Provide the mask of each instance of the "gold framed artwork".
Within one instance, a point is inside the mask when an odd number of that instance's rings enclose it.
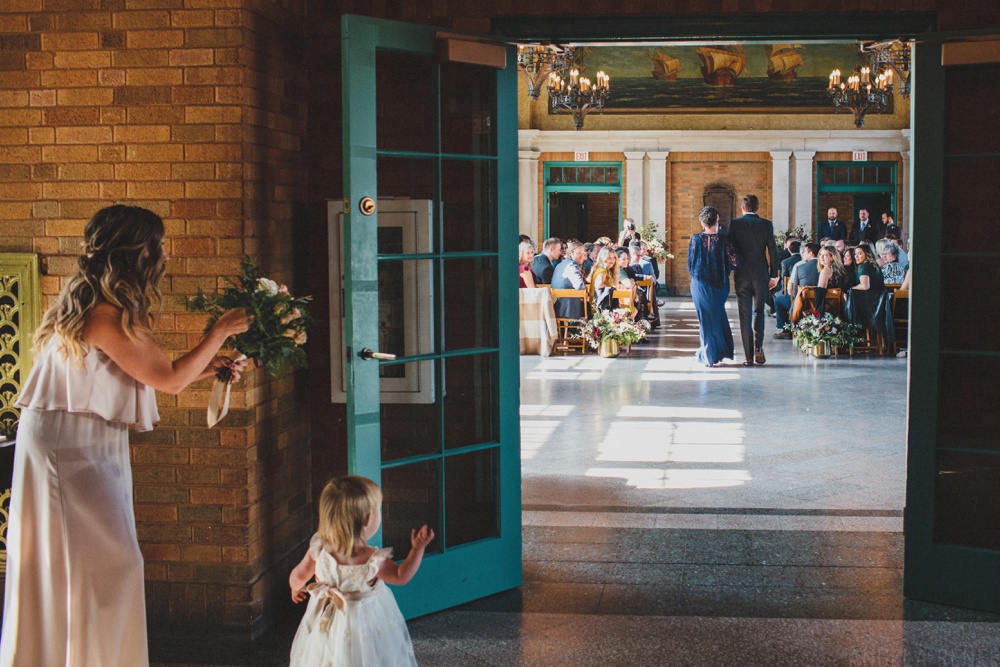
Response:
[[[860,61],[857,42],[806,44],[735,43],[728,44],[592,47],[578,49],[576,63],[585,73],[605,71],[610,77],[610,93],[604,108],[605,114],[649,113],[837,113],[827,92],[830,72],[836,68],[848,73]],[[891,104],[886,113],[892,113]]]

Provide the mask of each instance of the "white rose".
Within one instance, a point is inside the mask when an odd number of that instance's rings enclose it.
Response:
[[[258,279],[257,291],[265,291],[272,295],[277,294],[278,292],[278,284],[274,281],[263,277]]]

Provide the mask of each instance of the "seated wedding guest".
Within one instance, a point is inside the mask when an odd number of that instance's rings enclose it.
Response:
[[[825,298],[828,289],[834,288],[839,289],[846,289],[847,279],[847,273],[840,255],[832,244],[821,248],[818,257],[819,275],[815,295],[813,310],[821,314],[825,312],[826,302]]]
[[[844,253],[847,248],[847,242],[843,239],[838,239],[833,241],[833,244],[838,254],[843,258]]]
[[[612,309],[612,292],[618,282],[617,275],[617,256],[612,248],[604,247],[600,252],[588,279],[592,295],[594,310],[607,310]]]
[[[636,288],[636,281],[645,277],[638,266],[630,263],[631,256],[629,251],[620,248],[616,250],[618,275],[618,289],[627,290],[632,293],[633,303],[636,309],[636,318],[646,318],[649,313],[649,303],[645,290]]]
[[[810,242],[801,245],[800,252],[802,259],[792,270],[788,286],[788,293],[775,297],[776,323],[778,331],[773,337],[779,339],[792,339],[791,331],[785,331],[784,327],[789,321],[789,312],[800,287],[814,287],[818,284],[819,274],[817,255],[820,249],[818,244]]]
[[[519,273],[520,279],[519,288],[536,288],[535,279],[531,267],[535,255],[534,248],[529,241],[521,241],[518,246],[519,256]]]
[[[523,234],[519,234],[519,244],[525,242],[530,243],[533,249],[536,246],[530,236]]]
[[[855,248],[852,246],[847,246],[842,253],[842,259],[847,275],[847,282],[846,289],[848,289],[857,283],[856,273],[856,267],[854,259],[854,252]]]
[[[612,243],[611,238],[604,236],[598,238],[594,243],[600,245],[602,249],[608,247],[612,247],[613,250],[616,246]],[[596,262],[596,256],[595,259]]]
[[[553,265],[554,273],[558,268],[560,263],[568,258],[568,245],[569,241],[574,241],[578,243],[580,242],[576,239],[568,239],[562,241],[560,245],[560,254],[559,258],[553,261]]]
[[[658,264],[655,259],[648,256],[648,244],[641,242],[637,243],[633,242],[629,247],[631,265],[638,268],[643,274],[643,278],[652,279],[653,283],[650,297],[650,307],[646,317],[654,328],[658,328],[660,324],[656,294],[659,275]]]
[[[595,250],[594,247],[598,244],[592,243],[584,243],[585,259],[582,266],[584,274],[588,274],[593,265],[593,261],[599,249]]]
[[[535,255],[532,265],[532,270],[535,276],[535,282],[541,284],[550,284],[554,271],[554,264],[562,257],[562,243],[561,239],[553,237],[544,241],[541,253]]]
[[[578,242],[573,241],[568,244],[568,259],[560,264],[553,278],[551,289],[562,289],[585,290],[586,286],[582,270],[582,264],[586,256],[583,245]],[[572,298],[557,298],[554,304],[554,308],[556,317],[578,319],[584,317],[584,304],[580,299]]]
[[[780,263],[779,278],[778,286],[783,287],[784,283],[784,278],[790,277],[792,269],[798,262],[802,261],[801,251],[801,242],[795,238],[789,246],[790,256]]]
[[[778,259],[779,263],[785,259],[791,256],[792,252],[791,253],[790,247],[792,243],[796,241],[795,237],[787,237],[784,242],[782,248],[778,254]]]
[[[902,283],[906,273],[904,266],[899,261],[899,249],[893,242],[887,242],[881,253],[882,264],[881,269],[885,284],[897,284]]]
[[[891,342],[894,338],[894,328],[890,311],[888,294],[885,289],[883,277],[867,245],[859,245],[854,251],[856,282],[848,292],[846,315],[850,321],[867,327],[885,335],[887,341]]]

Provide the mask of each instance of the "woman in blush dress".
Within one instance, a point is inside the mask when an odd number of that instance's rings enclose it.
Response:
[[[22,410],[16,442],[7,547],[6,589],[0,660],[1,666],[142,667],[148,665],[143,563],[135,528],[129,448],[129,424],[139,431],[150,431],[159,417],[153,389],[175,395],[195,380],[214,375],[222,366],[230,366],[236,380],[246,364],[215,355],[229,337],[247,330],[251,319],[242,309],[226,311],[193,349],[172,361],[155,341],[152,325],[162,297],[159,287],[168,256],[163,246],[164,226],[160,216],[140,207],[116,205],[99,210],[84,227],[84,254],[35,335],[37,357],[16,404]]]
[[[703,229],[701,233],[692,235],[688,253],[688,268],[691,278],[691,292],[699,322],[700,347],[696,354],[698,362],[710,367],[725,359],[734,359],[734,342],[731,328],[725,307],[730,289],[729,275],[741,262],[735,247],[729,242],[726,232],[719,229],[719,213],[714,207],[704,207],[698,215]]]
[[[535,254],[534,246],[529,242],[523,241],[519,243],[519,277],[520,279],[519,288],[535,288],[536,286],[533,273],[531,267]]]

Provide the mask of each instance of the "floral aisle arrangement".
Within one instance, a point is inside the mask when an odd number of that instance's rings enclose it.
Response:
[[[581,319],[581,331],[574,337],[584,339],[592,348],[601,351],[602,356],[617,356],[616,350],[621,346],[628,347],[644,339],[650,328],[649,324],[646,320],[633,321],[628,310],[624,309],[610,310],[599,310],[589,319]]]
[[[830,348],[849,348],[859,343],[863,340],[861,325],[844,321],[829,313],[819,314],[814,312],[803,315],[795,324],[786,325],[786,329],[792,332],[793,341],[803,351],[826,346]]]
[[[187,311],[209,315],[205,330],[206,334],[223,313],[233,308],[242,308],[254,316],[248,331],[232,337],[229,345],[244,358],[252,359],[258,367],[264,367],[272,376],[284,378],[294,369],[307,367],[307,358],[303,346],[307,340],[307,331],[313,322],[307,307],[312,297],[293,297],[287,287],[260,275],[260,270],[247,256],[241,263],[241,274],[237,281],[221,277],[229,285],[213,294],[206,294],[200,288],[195,296],[183,298]],[[227,415],[232,374],[229,368],[222,368],[217,373],[209,403],[208,414],[209,427]]]
[[[805,230],[804,226],[800,225],[795,227],[780,231],[775,234],[776,244],[780,247],[789,239],[796,239],[803,243],[808,242],[812,239],[811,234]]]
[[[647,243],[649,250],[649,254],[654,257],[659,261],[664,261],[668,259],[673,259],[674,255],[670,252],[668,246],[658,235],[658,225],[653,220],[641,225],[640,234],[643,240]]]

